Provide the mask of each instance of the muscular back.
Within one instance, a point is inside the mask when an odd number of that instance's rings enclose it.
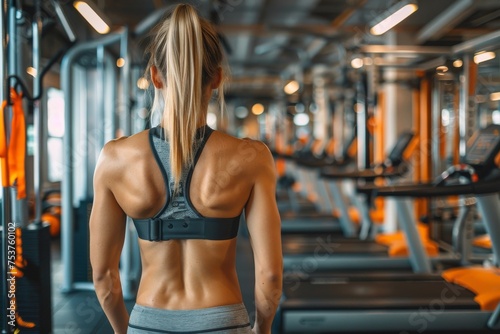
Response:
[[[137,299],[139,305],[171,309],[192,309],[239,303],[241,298],[235,267],[236,238],[228,240],[173,240],[158,242],[139,240],[143,271]],[[189,191],[191,201],[195,209],[205,217],[217,217],[226,218],[238,216],[248,204],[251,197],[257,175],[264,169],[272,168],[269,152],[263,144],[249,140],[237,139],[216,131],[209,138],[194,170]],[[148,132],[145,131],[131,137],[114,141],[106,146],[98,168],[103,169],[102,174],[106,175],[105,182],[125,215],[138,219],[150,218],[160,211],[167,199],[166,189],[162,174],[149,145]]]

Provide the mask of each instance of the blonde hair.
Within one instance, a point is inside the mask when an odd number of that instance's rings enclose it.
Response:
[[[221,45],[215,28],[207,21],[200,17],[195,9],[191,5],[181,4],[176,6],[163,22],[158,25],[156,34],[147,50],[151,55],[147,71],[154,65],[157,69],[163,83],[163,87],[155,90],[152,110],[162,110],[162,125],[164,129],[166,139],[170,145],[170,154],[171,170],[174,180],[174,191],[178,190],[182,169],[192,164],[194,159],[194,145],[198,122],[200,118],[200,112],[206,112],[206,106],[202,105],[204,100],[203,89],[206,85],[211,84],[218,74],[224,59]],[[225,105],[222,92],[223,84],[222,80],[218,93],[218,97],[221,108]]]

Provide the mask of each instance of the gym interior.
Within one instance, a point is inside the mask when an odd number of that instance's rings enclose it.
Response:
[[[226,54],[231,76],[225,92],[226,110],[220,114],[215,101],[208,106],[207,125],[232,136],[263,141],[274,155],[277,176],[276,197],[281,218],[283,257],[283,292],[272,333],[499,333],[500,325],[500,1],[487,0],[189,0],[203,16],[214,23]],[[147,61],[145,50],[150,31],[176,1],[158,0],[2,0],[0,30],[2,48],[0,65],[2,113],[0,129],[2,242],[2,333],[113,333],[95,295],[89,258],[89,217],[93,201],[92,179],[99,153],[107,141],[148,129],[155,121],[150,114],[153,87],[145,73]],[[133,307],[141,271],[137,232],[129,218],[120,263],[120,277],[128,311]],[[245,304],[251,319],[254,315],[254,267],[251,247],[243,216],[238,235],[237,270]]]

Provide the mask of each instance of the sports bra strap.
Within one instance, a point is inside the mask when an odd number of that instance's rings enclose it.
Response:
[[[163,241],[173,239],[195,239],[224,240],[231,239],[237,236],[239,226],[240,214],[236,217],[230,218],[197,218],[171,219],[161,218],[139,219],[133,219],[134,224],[138,233],[139,238],[151,241]]]

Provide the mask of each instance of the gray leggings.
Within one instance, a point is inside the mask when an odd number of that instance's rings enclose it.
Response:
[[[252,334],[248,314],[243,303],[237,304],[200,309],[190,310],[167,310],[135,305],[130,316],[127,334],[164,333],[169,333],[173,334],[182,333],[213,333],[236,334]]]

